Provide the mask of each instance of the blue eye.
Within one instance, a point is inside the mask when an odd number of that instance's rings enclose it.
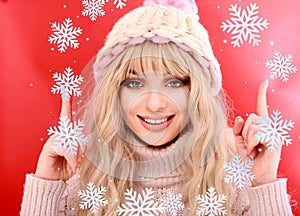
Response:
[[[169,87],[171,87],[175,88],[185,86],[183,82],[179,80],[174,80],[167,83],[168,88]]]
[[[122,84],[125,86],[131,88],[139,88],[143,86],[141,82],[140,81],[132,80],[130,80],[130,79],[126,81]]]

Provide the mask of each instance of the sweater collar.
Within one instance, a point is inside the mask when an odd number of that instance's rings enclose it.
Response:
[[[185,173],[188,169],[187,164],[184,162],[188,155],[186,150],[186,146],[190,143],[191,133],[188,131],[184,131],[175,139],[170,143],[162,147],[156,147],[148,146],[135,139],[132,144],[132,149],[135,160],[135,166],[134,175],[138,175],[137,179],[141,180],[134,183],[139,186],[146,187],[154,187],[167,188],[172,187],[181,183],[186,180],[185,177]]]

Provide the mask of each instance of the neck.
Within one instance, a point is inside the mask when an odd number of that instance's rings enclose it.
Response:
[[[172,187],[181,183],[185,180],[185,172],[188,170],[185,160],[188,155],[186,155],[186,147],[188,143],[191,133],[187,131],[183,132],[170,142],[160,147],[154,147],[140,143],[140,139],[135,139],[133,145],[133,152],[135,160],[135,175],[139,175],[134,179],[141,179],[136,181],[136,185],[144,187],[161,187],[165,188]]]

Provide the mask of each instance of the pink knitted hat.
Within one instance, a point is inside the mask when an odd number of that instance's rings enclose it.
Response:
[[[95,77],[98,81],[102,70],[108,66],[114,59],[117,56],[129,46],[141,44],[147,40],[157,43],[166,43],[171,42],[190,54],[204,69],[204,73],[209,73],[208,76],[211,80],[207,80],[210,84],[213,94],[218,94],[222,86],[222,77],[219,64],[213,53],[213,52],[206,29],[199,23],[198,11],[197,6],[194,0],[145,0],[144,5],[128,13],[120,19],[114,26],[112,30],[108,35],[104,47],[98,53],[94,67]]]

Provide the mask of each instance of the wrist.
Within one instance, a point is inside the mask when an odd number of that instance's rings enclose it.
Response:
[[[273,178],[261,179],[254,179],[252,182],[252,187],[254,187],[262,185],[271,183],[277,181],[277,177],[271,177]]]

